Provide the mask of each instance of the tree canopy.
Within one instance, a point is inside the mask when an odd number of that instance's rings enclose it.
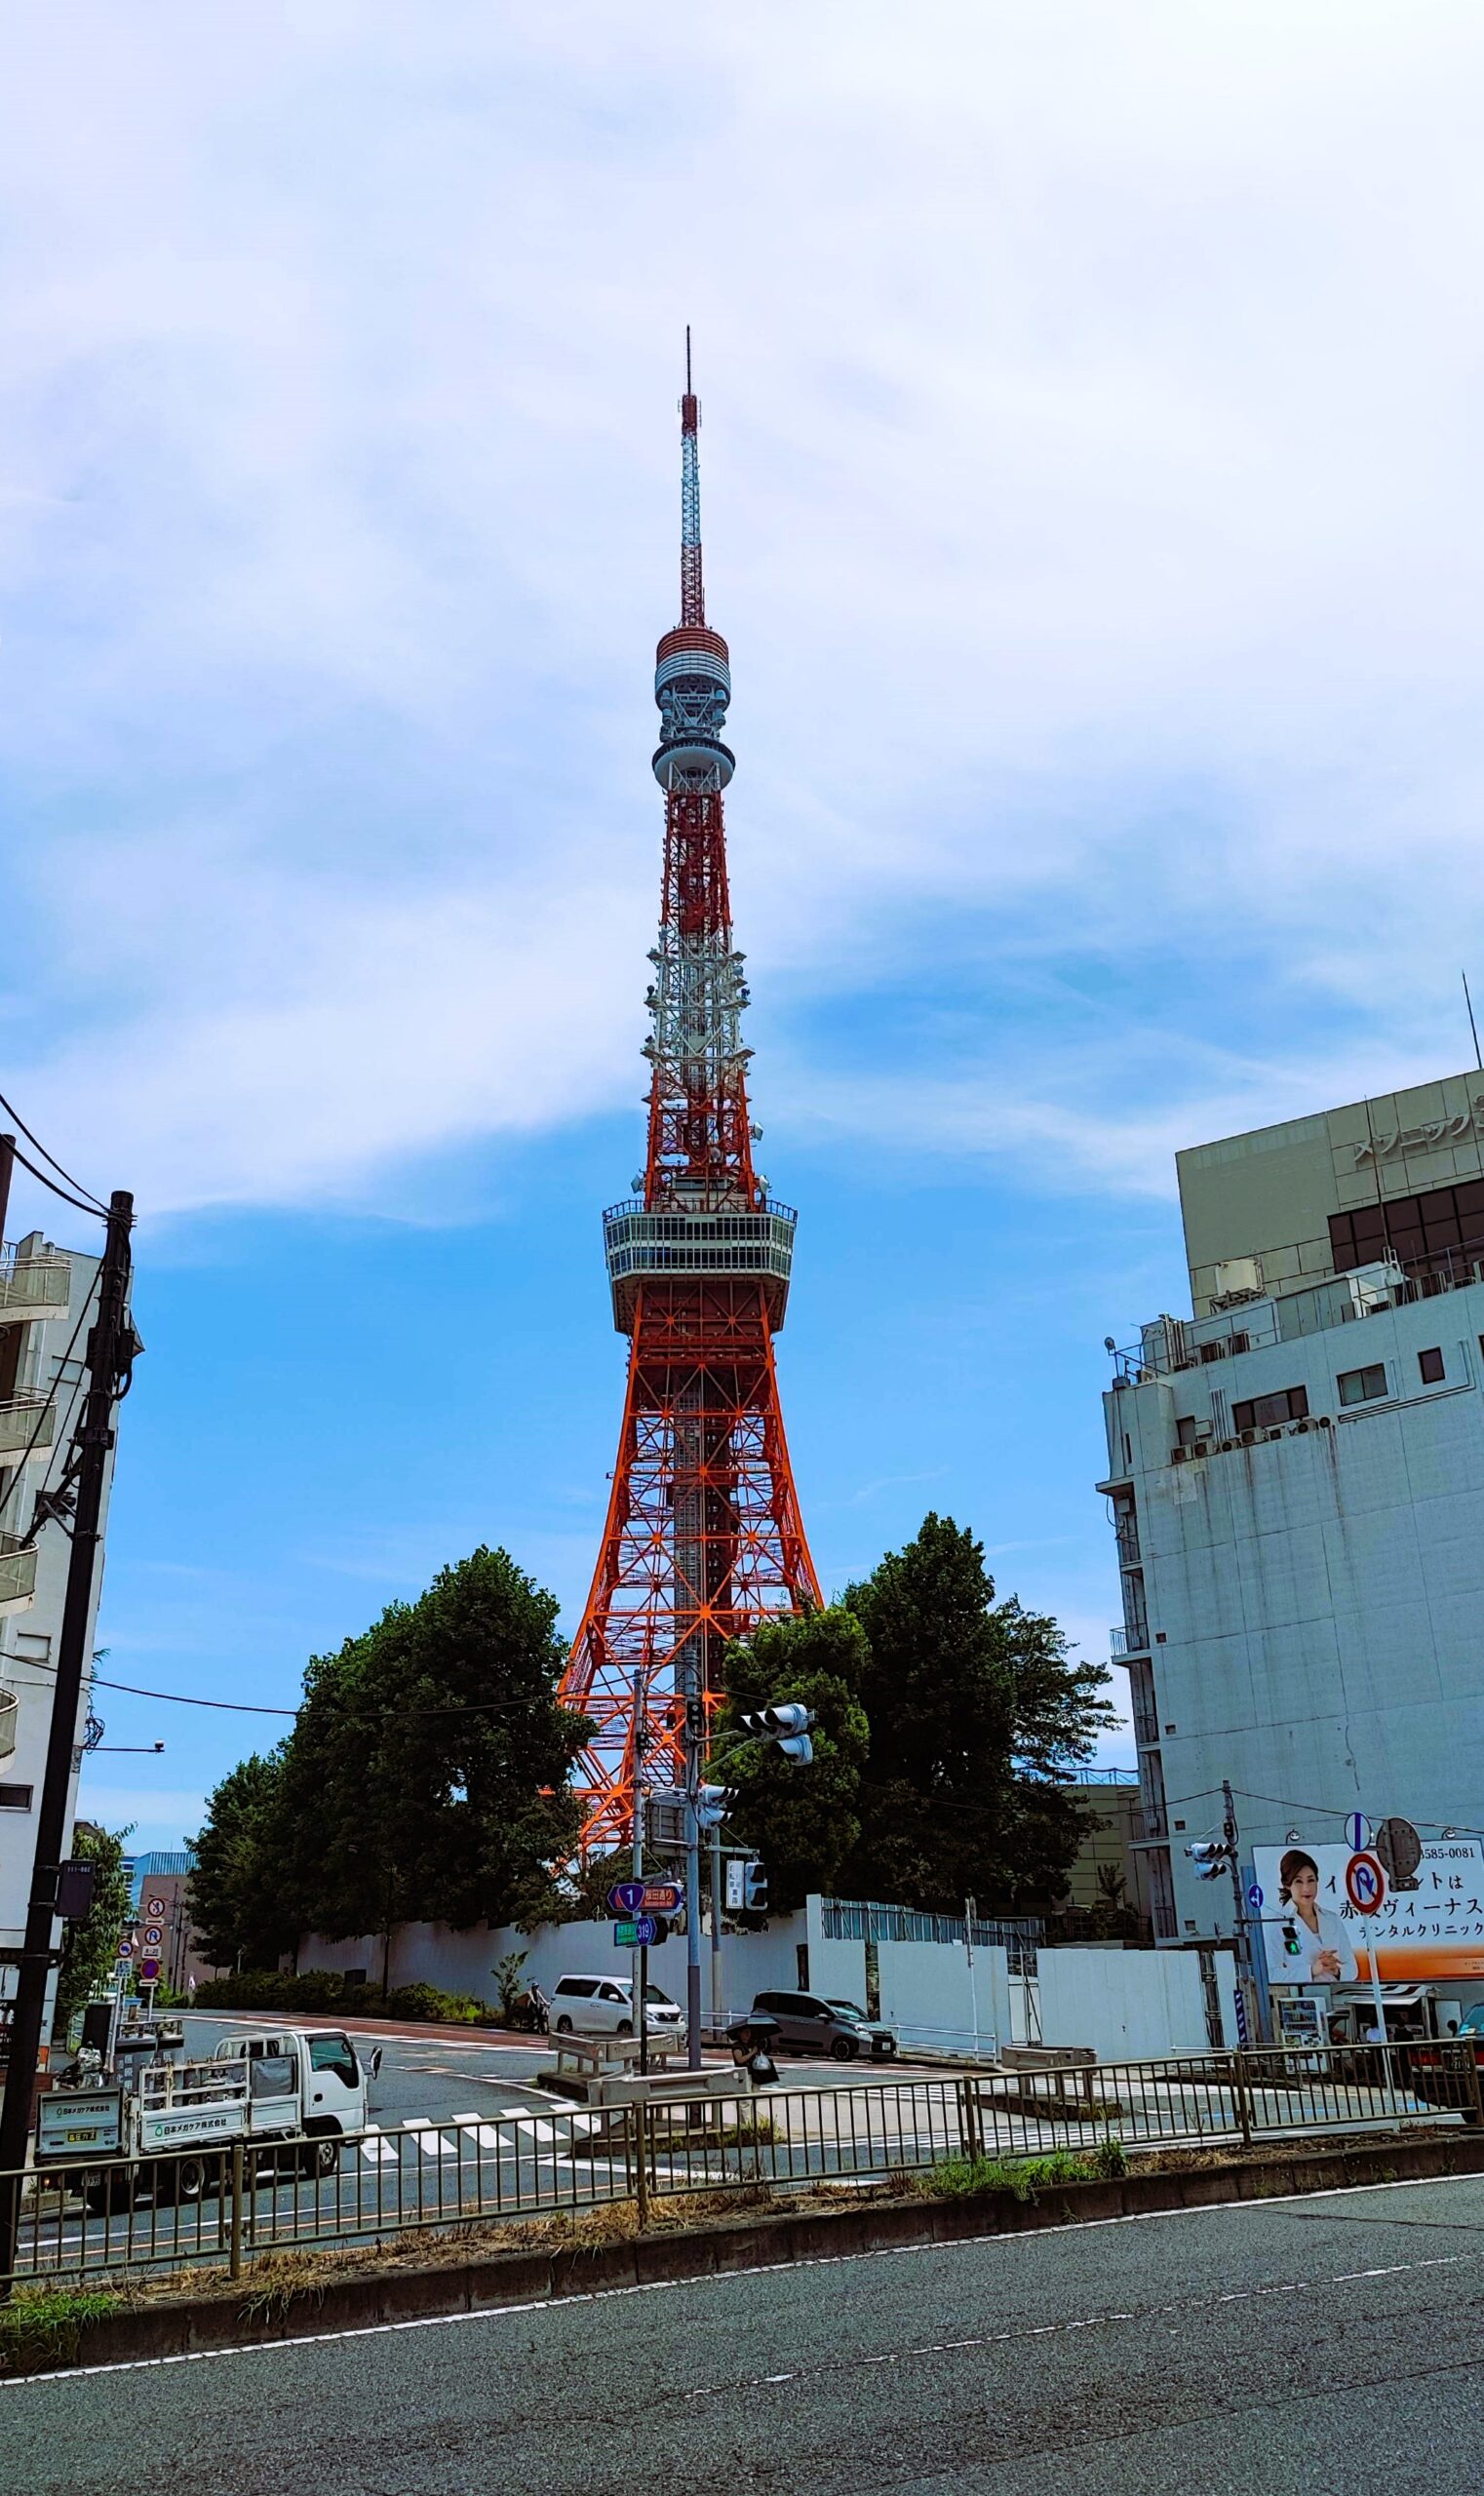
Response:
[[[334,1937],[382,1932],[401,1921],[531,1923],[556,1906],[554,1873],[574,1842],[579,1814],[566,1782],[584,1736],[585,1720],[559,1705],[555,1692],[566,1652],[556,1631],[557,1603],[501,1551],[484,1547],[439,1575],[417,1602],[392,1604],[368,1630],[307,1666],[304,1698],[292,1733],[271,1759],[247,1761],[215,1790],[198,1847],[192,1900],[214,1955],[268,1966],[307,1929]]]
[[[73,2014],[113,1979],[121,1934],[128,1921],[131,1902],[130,1885],[123,1868],[125,1841],[130,1831],[111,1833],[83,1820],[75,1824],[70,1859],[94,1865],[94,1886],[88,1915],[65,1925],[56,1995],[53,2025],[54,2037],[64,2038]]]
[[[862,1832],[841,1872],[850,1893],[959,1913],[966,1895],[1002,1910],[1043,1905],[1060,1892],[1081,1839],[1085,1817],[1060,1780],[1092,1753],[1098,1734],[1114,1713],[1098,1693],[1109,1677],[1102,1665],[1074,1662],[1054,1619],[1026,1611],[1015,1597],[998,1602],[981,1542],[953,1520],[930,1512],[916,1538],[842,1598],[865,1631],[867,1663],[859,1694],[870,1728],[870,1749],[855,1802]]]
[[[801,1700],[813,1711],[813,1762],[804,1771],[789,1763],[771,1743],[746,1743],[718,1760],[715,1775],[739,1798],[729,1817],[734,1833],[754,1847],[767,1868],[770,1908],[776,1912],[798,1907],[811,1891],[830,1891],[861,1837],[858,1794],[871,1737],[860,1693],[870,1661],[861,1621],[840,1606],[815,1613],[778,1618],[726,1650],[722,1666],[725,1702],[717,1719],[719,1742],[732,1739],[741,1715],[771,1703]]]

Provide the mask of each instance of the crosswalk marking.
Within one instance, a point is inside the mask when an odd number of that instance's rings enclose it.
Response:
[[[503,2151],[518,2158],[526,2144],[568,2143],[596,2129],[602,2118],[575,2110],[561,2120],[530,2114],[513,2114],[496,2123],[475,2111],[445,2119],[407,2118],[394,2126],[371,2126],[360,2138],[360,2155],[367,2164],[380,2164],[400,2157],[399,2138],[410,2136],[421,2156],[431,2159],[459,2156],[465,2148],[488,2152]]]

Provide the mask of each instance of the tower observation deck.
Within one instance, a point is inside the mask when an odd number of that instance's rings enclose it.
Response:
[[[630,1339],[628,1389],[606,1522],[586,1607],[562,1685],[563,1700],[591,1717],[596,1729],[577,1770],[584,1854],[622,1843],[630,1834],[639,1755],[650,1784],[678,1781],[686,1699],[715,1699],[722,1649],[768,1618],[819,1604],[818,1584],[801,1526],[778,1397],[772,1340],[786,1313],[797,1217],[755,1169],[742,1017],[750,996],[731,922],[722,799],[736,762],[722,736],[732,687],[726,642],[706,623],[699,513],[698,403],[690,386],[689,339],[682,403],[682,621],[658,642],[654,685],[661,729],[652,768],[666,800],[660,922],[651,959],[647,1154],[632,1195],[604,1213],[605,1242],[616,1328]]]

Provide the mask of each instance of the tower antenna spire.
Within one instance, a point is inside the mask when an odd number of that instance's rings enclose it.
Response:
[[[703,627],[706,621],[702,566],[698,458],[699,403],[692,389],[690,331],[686,326],[686,387],[681,402],[682,429],[682,599],[681,623],[683,627]]]
[[[651,962],[647,1150],[633,1197],[604,1214],[615,1329],[630,1339],[627,1399],[604,1534],[589,1596],[561,1684],[563,1702],[587,1716],[593,1729],[574,1772],[583,1857],[631,1842],[640,1723],[647,1730],[646,1784],[682,1786],[701,1755],[725,1646],[772,1618],[818,1607],[821,1593],[801,1524],[779,1401],[773,1344],[787,1306],[796,1218],[755,1170],[742,1017],[749,994],[731,925],[723,806],[735,760],[722,736],[731,690],[727,643],[706,623],[702,589],[695,401],[688,327],[683,401],[682,621],[658,641],[655,684],[661,735],[652,765],[666,802],[660,925]]]

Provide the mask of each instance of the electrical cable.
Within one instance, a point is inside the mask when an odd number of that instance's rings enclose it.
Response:
[[[89,1199],[89,1208],[106,1219],[108,1208],[58,1161],[24,1121],[9,1101],[0,1092],[0,1106],[15,1122],[20,1131],[42,1156],[78,1194]]]
[[[296,1708],[271,1706],[260,1703],[218,1701],[184,1694],[169,1693],[122,1683],[99,1674],[89,1675],[90,1685],[169,1703],[184,1704],[215,1711],[246,1713],[297,1720],[305,1702]],[[404,1721],[504,1713],[527,1707],[542,1707],[561,1703],[554,1698],[535,1696],[524,1698],[470,1703],[445,1708],[388,1708],[386,1715]],[[55,1671],[55,1667],[36,1658],[24,1659],[41,1672]],[[580,1710],[566,1711],[580,1714]]]
[[[100,1218],[96,1207],[59,1186],[16,1148],[13,1160],[55,1196],[90,1218]]]

